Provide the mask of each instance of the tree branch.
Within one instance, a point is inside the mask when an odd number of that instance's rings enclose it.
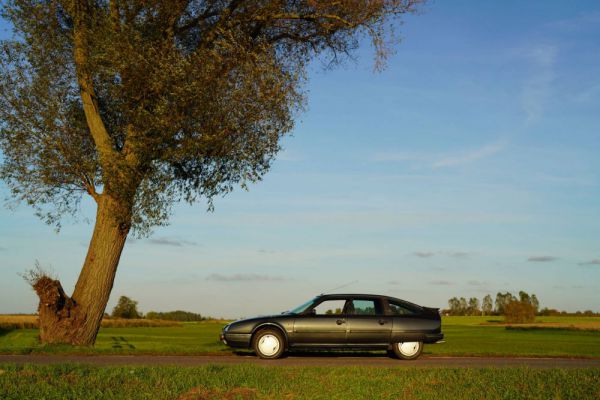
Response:
[[[91,77],[88,71],[88,62],[86,36],[87,29],[85,17],[87,4],[84,0],[76,3],[74,13],[74,58],[77,71],[77,75],[83,107],[87,123],[100,157],[100,161],[103,166],[108,165],[113,163],[118,154],[114,148],[112,140],[100,115],[99,109],[94,90]]]

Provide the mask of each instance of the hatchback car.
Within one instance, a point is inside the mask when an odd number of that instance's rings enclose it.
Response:
[[[407,301],[387,296],[360,294],[322,294],[294,309],[277,315],[265,316],[239,320],[226,325],[221,332],[220,338],[226,345],[236,348],[252,348],[261,359],[278,359],[286,350],[329,349],[386,349],[398,358],[408,360],[416,359],[421,354],[424,344],[443,342],[439,309],[420,306]]]

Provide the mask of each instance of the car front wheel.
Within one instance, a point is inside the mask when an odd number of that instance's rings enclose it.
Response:
[[[419,357],[422,351],[423,347],[423,342],[401,342],[393,344],[393,351],[396,356],[401,359],[408,360],[413,360]]]
[[[276,359],[281,357],[284,351],[284,339],[281,333],[274,329],[263,329],[254,335],[253,342],[253,348],[257,356],[263,359]]]

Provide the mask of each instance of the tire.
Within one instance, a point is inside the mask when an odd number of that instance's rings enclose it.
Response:
[[[266,328],[258,331],[253,337],[252,346],[256,355],[262,359],[275,359],[279,358],[283,355],[285,348],[285,340],[280,331],[276,329]]]
[[[393,352],[396,357],[400,359],[407,360],[413,360],[418,358],[422,352],[423,348],[423,342],[402,342],[398,343],[394,343],[392,346]]]

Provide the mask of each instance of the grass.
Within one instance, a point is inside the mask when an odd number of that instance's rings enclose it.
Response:
[[[50,366],[14,365],[0,365],[0,398],[5,399],[178,399],[182,400],[201,399],[454,399],[597,399],[600,395],[600,368],[576,369],[483,368],[470,369],[434,368],[430,369],[408,368],[328,367],[264,367],[253,365],[214,365],[190,368],[164,367],[96,367],[70,364]]]
[[[200,322],[198,323],[183,323],[178,327],[165,327],[101,328],[94,348],[52,345],[48,346],[41,346],[38,342],[38,329],[32,329],[16,330],[0,332],[0,353],[15,353],[19,354],[32,353],[65,353],[120,354],[200,354],[231,353],[230,349],[219,342],[218,337],[223,325],[211,322]]]
[[[600,331],[567,328],[571,325],[598,323],[599,317],[540,317],[536,328],[517,329],[500,325],[501,319],[497,317],[443,317],[443,331],[446,336],[446,343],[426,346],[423,354],[441,356],[461,355],[466,356],[525,356],[600,357]],[[73,353],[96,354],[230,354],[232,350],[218,342],[218,335],[224,323],[206,322],[184,323],[179,327],[117,328],[101,328],[95,348],[76,348],[65,346],[40,346],[37,340],[38,331],[34,329],[0,330],[0,353]],[[556,322],[568,327],[556,329]]]

